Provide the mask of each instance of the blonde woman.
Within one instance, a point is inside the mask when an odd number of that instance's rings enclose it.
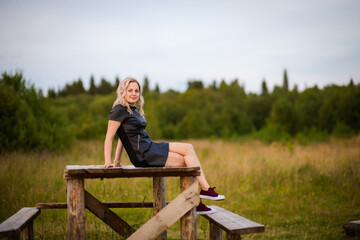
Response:
[[[121,166],[121,156],[124,147],[132,164],[136,167],[200,167],[201,174],[197,178],[201,189],[200,194],[200,198],[215,200],[224,200],[225,197],[216,193],[209,185],[205,177],[198,158],[192,145],[187,143],[173,143],[163,142],[157,143],[152,141],[145,130],[146,124],[143,108],[144,103],[141,86],[135,78],[128,77],[121,82],[117,90],[117,98],[114,103],[110,114],[106,136],[104,144],[104,151],[105,163],[104,168],[115,167]],[[197,214],[208,214],[215,211],[200,202],[197,208]],[[115,155],[114,162],[111,161],[112,144],[115,134],[119,135]]]

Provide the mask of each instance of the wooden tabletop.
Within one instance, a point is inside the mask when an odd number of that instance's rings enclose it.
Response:
[[[64,178],[120,178],[143,177],[150,177],[189,176],[200,176],[200,167],[161,167],[141,168],[135,167],[132,165],[125,165],[121,167],[102,168],[101,165],[67,165],[64,172]]]

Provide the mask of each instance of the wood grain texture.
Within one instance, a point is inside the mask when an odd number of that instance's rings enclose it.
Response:
[[[33,224],[32,224],[34,219],[40,214],[41,210],[36,208],[29,207],[25,207],[23,208],[0,224],[0,237],[19,238],[19,234],[23,229],[25,231],[24,235],[26,235],[28,239],[33,239],[33,230],[32,228]]]
[[[175,168],[171,167],[165,167],[143,168],[138,168],[131,165],[127,165],[120,167],[108,168],[106,169],[101,167],[101,165],[67,165],[64,174],[64,178],[120,178],[143,177],[154,177],[189,176],[196,176],[200,175],[200,167],[179,167]]]
[[[209,206],[217,211],[215,213],[200,215],[208,219],[212,224],[216,225],[231,235],[240,235],[247,234],[265,232],[265,226],[261,224],[252,221],[220,207],[216,206]]]
[[[84,185],[84,179],[67,179],[67,200],[68,222],[68,240],[83,240],[86,238],[85,221],[85,208]]]
[[[166,182],[165,177],[154,177],[153,180],[153,197],[154,215],[155,215],[163,208],[166,206]],[[161,233],[159,237],[156,239],[161,240],[167,240],[167,232],[165,229],[165,231]]]
[[[137,239],[146,240],[151,240],[155,239],[165,230],[172,225],[181,217],[187,212],[199,203],[198,190],[198,184],[195,182],[188,188],[178,196],[152,218],[138,229],[138,230],[129,237],[128,240],[139,240]]]
[[[181,217],[180,222],[180,235],[181,239],[190,239],[195,240],[197,235],[196,216],[196,208],[194,207],[188,211],[185,215]],[[191,176],[189,177],[180,177],[180,191],[182,192],[184,191],[194,183],[198,184],[196,177]]]

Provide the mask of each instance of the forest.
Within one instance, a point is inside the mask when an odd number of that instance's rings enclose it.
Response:
[[[276,141],[285,142],[297,142],[304,145],[316,141],[325,141],[332,137],[348,137],[358,134],[360,129],[360,84],[354,84],[353,79],[349,79],[349,84],[342,86],[333,84],[320,88],[315,86],[299,91],[297,86],[290,89],[289,78],[286,70],[284,70],[282,86],[274,86],[270,92],[265,79],[262,82],[260,94],[247,93],[237,80],[214,82],[206,87],[201,80],[189,80],[187,90],[183,92],[170,89],[161,93],[158,85],[151,90],[149,78],[138,79],[143,85],[144,105],[147,122],[147,131],[153,139],[181,140],[186,139],[213,139],[236,140],[244,138],[253,138],[268,142]],[[104,139],[110,110],[116,97],[116,89],[120,80],[117,76],[113,84],[103,78],[97,86],[92,75],[89,89],[85,89],[81,78],[59,90],[49,89],[47,95],[26,80],[22,73],[9,74],[3,71],[0,81],[0,152],[37,149],[44,150],[67,149],[76,139],[99,140]]]

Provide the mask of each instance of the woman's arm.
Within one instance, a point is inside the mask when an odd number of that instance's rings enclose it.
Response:
[[[123,149],[123,145],[119,137],[118,141],[115,154],[114,163],[114,167],[120,167],[121,165],[121,157]]]
[[[110,120],[108,122],[108,126],[104,144],[104,152],[105,164],[103,167],[105,168],[112,167],[114,166],[111,161],[112,146],[112,142],[117,130],[119,127],[121,123],[121,122]]]

